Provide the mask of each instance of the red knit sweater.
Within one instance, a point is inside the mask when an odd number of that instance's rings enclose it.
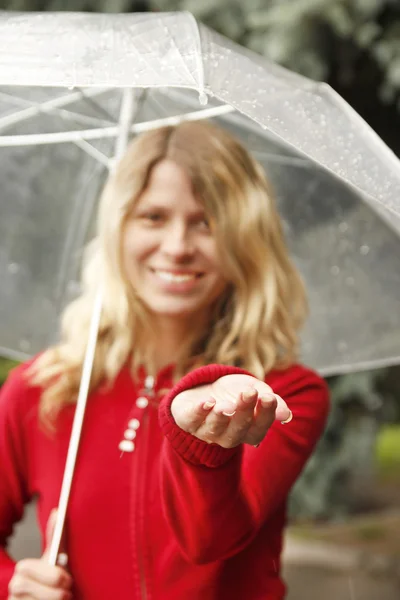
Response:
[[[134,382],[126,369],[122,370],[111,389],[100,389],[89,399],[69,509],[65,540],[75,587],[75,600],[278,600],[285,596],[285,587],[279,576],[281,547],[287,495],[323,430],[328,410],[327,386],[315,373],[301,366],[269,374],[265,381],[285,400],[295,416],[288,425],[275,423],[258,449],[247,445],[228,450],[203,442],[177,428],[169,408],[175,395],[184,389],[214,381],[222,375],[243,371],[230,367],[211,365],[188,373],[166,396],[164,390],[172,387],[170,367],[159,373],[154,386],[154,395],[144,390],[144,373]],[[16,369],[3,387],[0,397],[0,600],[6,600],[8,584],[15,565],[4,549],[14,524],[21,519],[25,502],[38,495],[38,519],[43,532],[51,509],[57,506],[74,410],[64,410],[56,436],[51,437],[38,423],[39,389],[28,386],[24,377],[25,365]],[[127,430],[136,432],[133,451],[122,452],[119,445]]]

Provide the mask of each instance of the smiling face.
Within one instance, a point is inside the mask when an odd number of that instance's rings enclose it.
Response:
[[[200,322],[207,316],[213,303],[222,293],[226,287],[227,283],[223,276],[215,239],[209,227],[203,207],[193,192],[191,181],[186,172],[173,161],[164,159],[152,169],[147,186],[132,209],[126,222],[123,234],[123,256],[125,272],[136,293],[154,316],[170,319],[190,319],[190,323]]]

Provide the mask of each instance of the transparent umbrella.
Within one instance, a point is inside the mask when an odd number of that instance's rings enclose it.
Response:
[[[195,21],[189,13],[109,15],[62,13],[0,13],[0,267],[1,353],[24,359],[57,339],[57,319],[63,307],[79,291],[78,274],[82,246],[91,237],[99,189],[132,135],[161,125],[188,119],[213,119],[239,137],[264,166],[275,189],[290,248],[307,285],[311,310],[302,338],[303,361],[325,374],[399,362],[400,338],[397,334],[400,323],[400,162],[371,129],[330,87],[294,74],[233,43]],[[82,388],[85,397],[101,304],[100,294],[96,305]],[[72,478],[74,454],[67,471]]]
[[[43,13],[1,13],[0,18],[0,173],[2,178],[0,233],[1,317],[0,352],[23,359],[57,339],[57,319],[64,305],[77,291],[77,275],[82,246],[89,237],[99,190],[128,136],[164,123],[187,119],[212,118],[233,131],[263,163],[273,183],[293,255],[305,279],[311,303],[310,317],[303,334],[303,360],[325,374],[396,362],[400,354],[400,338],[396,334],[400,321],[399,222],[395,212],[400,210],[400,168],[398,160],[361,118],[325,84],[315,83],[268,62],[202,26],[189,13],[112,15]]]

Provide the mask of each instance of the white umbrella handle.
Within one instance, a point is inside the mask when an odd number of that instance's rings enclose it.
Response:
[[[102,309],[102,293],[100,290],[96,297],[92,314],[86,351],[83,366],[82,374],[76,408],[66,462],[54,531],[49,551],[48,562],[52,565],[56,565],[58,560],[65,521],[66,514],[77,455],[81,434],[93,365]]]
[[[90,325],[88,341],[84,359],[82,374],[76,408],[66,462],[54,531],[49,551],[48,562],[55,566],[58,560],[71,488],[86,407],[98,335],[103,302],[103,295],[99,290],[95,302]],[[123,91],[119,124],[119,134],[116,142],[114,167],[116,161],[120,159],[125,151],[128,142],[131,123],[135,108],[134,95],[134,89],[128,88]]]

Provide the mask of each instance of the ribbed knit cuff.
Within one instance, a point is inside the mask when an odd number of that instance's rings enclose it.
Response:
[[[180,392],[199,386],[213,383],[222,376],[233,374],[251,374],[244,370],[236,367],[215,364],[211,364],[197,369],[189,373],[180,380],[165,397],[161,402],[159,408],[159,422],[164,435],[178,454],[185,460],[193,464],[214,468],[221,466],[240,451],[240,446],[233,448],[224,448],[216,444],[210,444],[197,438],[191,434],[183,430],[176,424],[171,411],[171,406],[174,399]]]
[[[0,557],[0,599],[5,599],[9,597],[8,592],[8,587],[11,580],[14,574],[16,563],[7,555],[2,550]]]

